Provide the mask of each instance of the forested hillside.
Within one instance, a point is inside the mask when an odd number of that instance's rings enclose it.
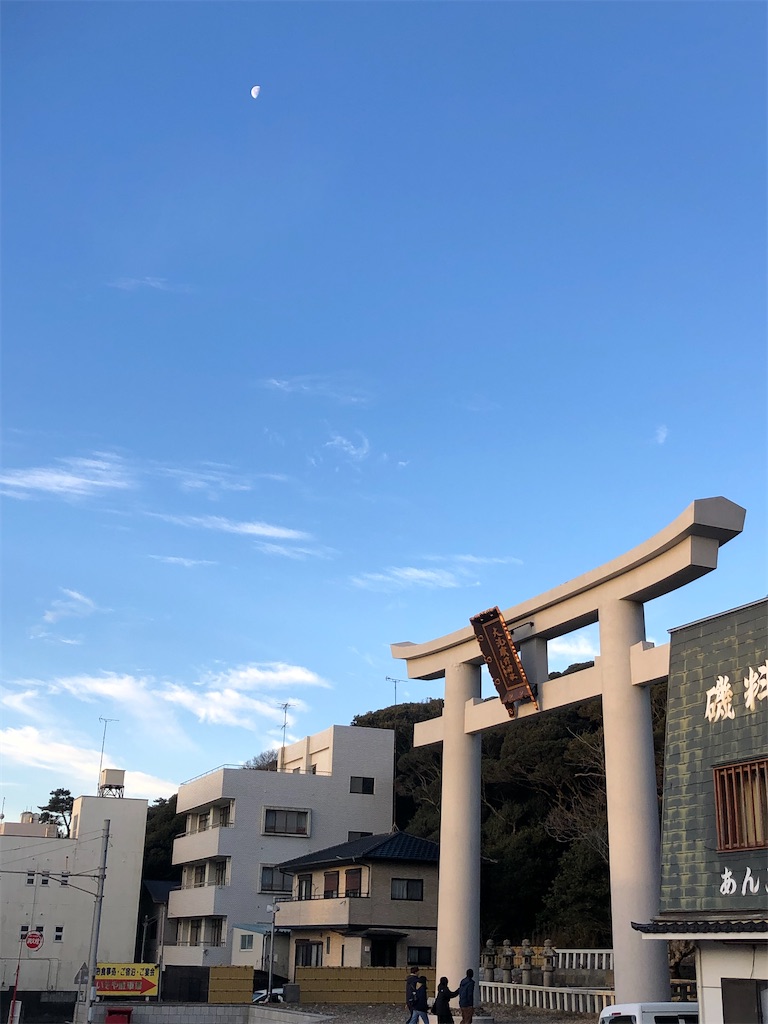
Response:
[[[607,831],[600,698],[504,725],[482,734],[482,854],[481,926],[483,939],[520,941],[548,937],[561,946],[611,946]],[[413,748],[413,723],[437,716],[443,707],[441,699],[402,704],[354,717],[351,725],[396,729],[396,825],[425,838],[439,839],[441,747]],[[660,792],[666,688],[657,686],[653,693],[658,785]]]

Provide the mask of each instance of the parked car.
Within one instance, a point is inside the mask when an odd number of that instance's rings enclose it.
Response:
[[[252,1002],[255,1003],[278,1002],[284,1002],[283,987],[272,988],[272,996],[271,1000],[268,998],[269,994],[267,989],[254,991],[252,997]]]
[[[637,1003],[617,1004],[606,1006],[599,1015],[598,1024],[699,1024],[698,1003],[668,1002],[650,1002],[648,1003]]]

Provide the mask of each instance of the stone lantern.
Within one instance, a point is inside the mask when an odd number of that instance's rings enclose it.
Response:
[[[483,970],[484,980],[487,982],[493,982],[494,978],[495,954],[495,946],[492,939],[488,939],[486,943],[481,957]]]
[[[502,945],[502,951],[500,957],[500,966],[502,970],[502,982],[506,984],[510,984],[512,980],[512,971],[514,959],[514,950],[509,939],[504,939]]]

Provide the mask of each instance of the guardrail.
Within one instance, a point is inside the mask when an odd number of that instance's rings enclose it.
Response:
[[[480,981],[480,999],[483,1004],[521,1006],[565,1012],[599,1014],[604,1007],[614,1002],[614,991],[607,988],[568,988],[549,986],[507,984]]]

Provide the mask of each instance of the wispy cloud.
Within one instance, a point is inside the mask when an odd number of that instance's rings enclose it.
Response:
[[[56,460],[56,465],[23,469],[6,470],[0,474],[0,488],[8,497],[25,498],[42,493],[75,498],[79,498],[109,491],[122,491],[135,488],[136,482],[119,457],[111,453],[95,453],[89,458],[67,458]]]
[[[333,557],[336,553],[334,549],[322,546],[310,547],[290,547],[286,545],[271,543],[256,543],[256,549],[267,555],[286,558],[300,561],[315,558],[327,560]]]
[[[63,742],[54,731],[42,730],[32,726],[0,730],[0,742],[5,760],[31,768],[45,769],[54,772],[58,779],[76,780],[91,787],[97,778],[101,755],[100,749],[91,749]],[[149,799],[172,796],[178,789],[178,783],[156,777],[140,771],[132,771],[128,769],[126,773],[126,790],[132,798]],[[102,766],[126,768],[130,762],[130,756],[127,763],[117,766],[106,757]]]
[[[306,667],[280,662],[267,662],[250,664],[227,670],[223,673],[213,674],[206,679],[206,685],[215,688],[231,688],[243,690],[265,689],[269,690],[289,686],[311,686],[325,688],[330,688],[330,684],[316,673]]]
[[[480,556],[469,554],[459,554],[461,555],[441,556],[425,556],[425,561],[437,561],[453,563],[460,565],[474,566],[491,565],[520,565],[524,564],[522,559],[512,556]]]
[[[669,433],[667,426],[662,424],[657,427],[655,432],[654,439],[655,443],[659,445],[664,445]]]
[[[288,540],[306,540],[311,539],[311,535],[305,532],[256,521],[235,521],[219,516],[184,516],[156,513],[146,513],[167,522],[187,527],[196,527],[245,536],[260,537],[267,537]]]
[[[79,646],[83,642],[80,637],[65,636],[52,632],[48,627],[58,624],[63,620],[87,618],[96,612],[105,611],[97,606],[95,602],[86,596],[72,589],[60,588],[64,596],[53,601],[50,606],[43,614],[41,622],[30,629],[28,635],[31,640],[40,640],[50,643]]]
[[[165,292],[188,293],[192,290],[187,285],[170,283],[166,278],[150,276],[140,277],[122,277],[107,283],[109,287],[130,292],[146,289]]]
[[[324,447],[334,449],[340,452],[349,458],[354,461],[362,461],[370,454],[370,445],[368,439],[362,434],[360,434],[360,442],[356,444],[343,436],[336,434],[332,436],[331,440],[325,443]]]
[[[208,560],[200,560],[187,558],[179,556],[148,555],[149,558],[165,564],[181,566],[187,568],[191,568],[199,566],[208,566],[218,564],[217,562]]]
[[[548,656],[562,661],[566,659],[575,660],[591,660],[599,655],[599,645],[596,638],[584,633],[575,633],[551,640],[547,644]]]
[[[82,618],[90,615],[97,610],[96,604],[89,598],[73,590],[61,588],[64,598],[54,600],[51,606],[43,615],[43,622],[51,624],[58,622],[62,619],[71,617]]]
[[[36,716],[39,710],[40,700],[40,693],[37,688],[23,690],[16,692],[4,692],[0,698],[0,704],[5,707],[15,712],[29,716]]]
[[[421,569],[413,567],[391,567],[382,572],[365,573],[352,577],[351,581],[353,585],[365,589],[388,590],[401,590],[413,587],[418,587],[430,589],[447,589],[460,587],[465,584],[452,572],[439,569]]]
[[[341,404],[365,404],[370,400],[369,396],[363,389],[339,376],[309,375],[298,375],[293,377],[283,378],[268,378],[260,381],[260,387],[288,395],[295,395],[307,397],[318,397],[331,400]]]
[[[161,476],[171,479],[176,482],[182,491],[190,493],[202,493],[210,497],[217,497],[222,492],[246,492],[252,490],[252,484],[242,476],[234,473],[230,467],[215,465],[206,465],[199,467],[178,467],[158,466],[156,472]]]

